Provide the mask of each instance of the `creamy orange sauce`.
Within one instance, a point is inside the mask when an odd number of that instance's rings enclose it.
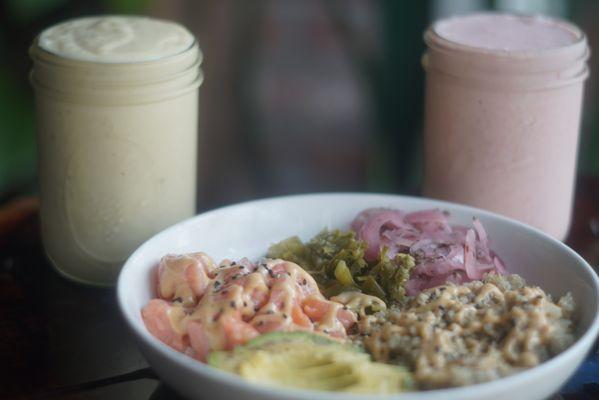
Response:
[[[191,306],[197,303],[206,288],[215,269],[215,263],[204,253],[192,253],[183,255],[169,255],[164,257],[161,261],[158,270],[158,281],[157,290],[161,298],[168,300],[174,300],[186,306]]]
[[[365,316],[372,313],[374,311],[383,311],[387,309],[386,303],[377,297],[354,291],[347,292],[344,292],[331,298],[331,299],[344,305],[361,316]]]
[[[499,378],[536,365],[569,346],[574,340],[572,325],[573,301],[569,294],[561,298],[556,302],[540,288],[527,286],[523,279],[515,275],[503,277],[489,275],[482,281],[475,281],[460,285],[448,284],[427,290],[412,298],[406,304],[364,319],[359,322],[359,333],[354,339],[362,343],[377,361],[406,365],[414,374],[415,380],[422,389],[465,385]]]
[[[324,299],[313,277],[296,264],[282,260],[266,259],[256,265],[245,258],[237,262],[224,260],[217,268],[210,258],[202,252],[187,255],[175,256],[171,255],[164,257],[159,266],[157,291],[160,297],[170,302],[143,311],[144,321],[153,334],[168,344],[189,343],[187,353],[201,360],[205,359],[207,351],[229,349],[265,332],[303,330],[319,332],[341,338],[346,337],[346,327],[356,322],[356,315],[341,303]],[[151,312],[163,312],[165,308],[170,326],[148,322],[161,320],[159,315],[154,316]]]

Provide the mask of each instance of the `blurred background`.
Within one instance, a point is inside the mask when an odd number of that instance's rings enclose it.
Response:
[[[27,78],[31,63],[26,52],[35,35],[45,27],[68,18],[91,14],[112,13],[144,14],[182,22],[197,36],[204,55],[204,82],[200,90],[199,208],[203,209],[256,197],[314,191],[367,191],[417,193],[420,182],[424,74],[419,62],[424,50],[422,35],[430,21],[449,15],[489,9],[546,14],[570,19],[587,33],[591,49],[599,49],[599,2],[592,0],[440,0],[418,1],[377,0],[77,0],[2,0],[0,8],[0,201],[18,194],[36,194],[35,124],[32,92]],[[599,176],[599,56],[590,59],[591,76],[587,83],[581,135],[579,173]]]

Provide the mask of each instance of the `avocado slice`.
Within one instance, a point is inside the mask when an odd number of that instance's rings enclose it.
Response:
[[[211,366],[234,373],[251,382],[279,386],[286,386],[306,389],[363,393],[391,393],[403,391],[411,388],[411,374],[404,368],[371,361],[369,356],[356,346],[347,345],[320,335],[304,332],[276,332],[257,337],[244,346],[240,346],[231,351],[217,351],[209,354],[208,362]]]
[[[317,345],[334,346],[338,346],[344,349],[356,352],[365,352],[362,348],[358,346],[343,343],[339,341],[323,335],[309,332],[295,331],[297,332],[273,332],[261,335],[253,339],[244,345],[244,348],[261,348],[276,344],[287,343],[308,343]]]

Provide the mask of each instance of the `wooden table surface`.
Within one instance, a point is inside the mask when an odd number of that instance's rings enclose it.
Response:
[[[38,200],[33,198],[20,198],[0,206],[0,399],[108,399],[112,400],[171,399],[178,397],[158,381],[128,335],[118,313],[114,289],[96,289],[72,283],[59,276],[45,259],[38,231]],[[599,177],[579,179],[576,193],[573,225],[567,243],[595,266],[599,264]],[[592,399],[592,394],[561,395],[565,399]]]

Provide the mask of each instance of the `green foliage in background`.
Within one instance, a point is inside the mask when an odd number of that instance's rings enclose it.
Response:
[[[417,187],[421,179],[422,149],[422,121],[424,97],[424,72],[420,61],[425,49],[424,43],[420,39],[423,28],[427,26],[429,15],[429,2],[420,1],[416,2],[384,0],[381,2],[383,22],[383,48],[384,54],[381,68],[377,76],[369,77],[374,83],[374,95],[380,131],[374,154],[370,156],[369,189],[376,191],[409,191]]]
[[[0,193],[4,192],[7,188],[33,176],[35,168],[35,135],[31,93],[21,90],[20,86],[16,85],[14,76],[3,67],[0,67],[0,112]]]
[[[5,0],[7,9],[12,17],[17,20],[22,22],[31,21],[53,12],[62,8],[68,8],[69,0]],[[78,2],[81,4],[89,3],[91,9],[100,8],[107,13],[120,14],[125,14],[138,13],[146,8],[151,0],[105,0],[103,1],[96,1]]]
[[[6,0],[6,7],[10,16],[16,21],[23,23],[29,22],[41,17],[48,13],[53,11],[66,4],[68,0]]]
[[[139,13],[143,10],[146,9],[150,2],[150,0],[104,0],[104,6],[107,12],[115,14],[126,14]]]

